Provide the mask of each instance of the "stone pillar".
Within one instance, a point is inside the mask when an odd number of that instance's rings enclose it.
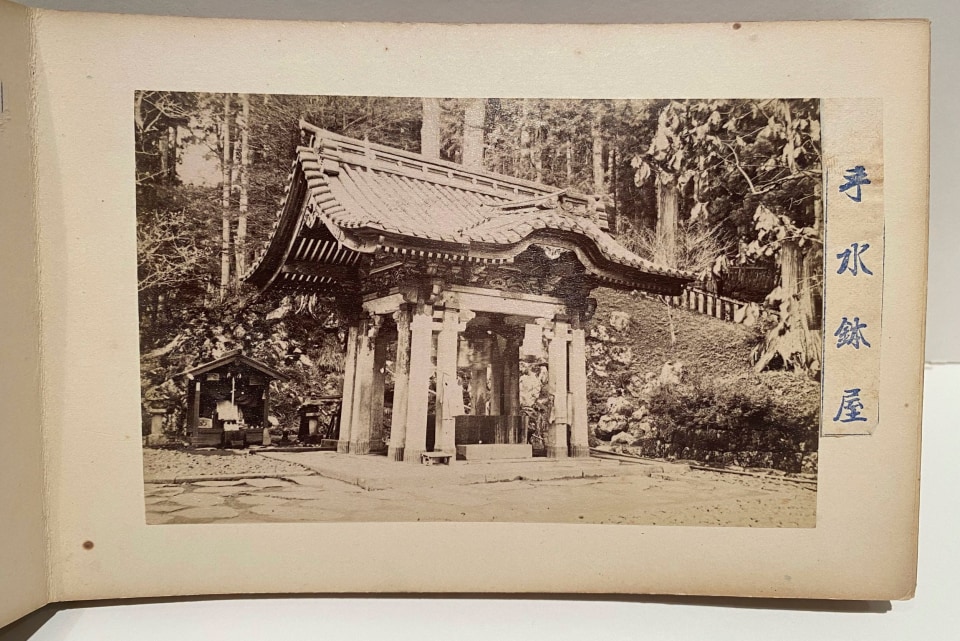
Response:
[[[149,411],[151,418],[151,423],[150,436],[155,437],[161,437],[164,435],[163,428],[163,420],[166,413],[165,408],[151,407]]]
[[[449,308],[444,311],[442,327],[438,337],[437,350],[437,383],[436,436],[434,450],[448,453],[455,457],[455,415],[463,409],[462,391],[457,380],[457,369],[460,323],[458,310]],[[460,399],[455,398],[450,394],[460,394]]]
[[[271,380],[267,378],[264,383],[264,389],[262,395],[262,422],[261,427],[267,431],[270,427],[269,421],[270,405],[270,394]]]
[[[409,381],[407,391],[406,426],[403,450],[403,461],[420,463],[420,454],[426,450],[426,435],[429,387],[431,374],[432,336],[433,328],[433,306],[425,305],[413,315],[410,324],[410,342]]]
[[[490,415],[504,415],[508,413],[504,411],[504,366],[500,344],[502,339],[495,335],[489,342],[488,360],[490,365]]]
[[[505,341],[501,356],[502,362],[503,390],[502,399],[502,414],[515,416],[523,414],[520,402],[520,341],[514,337],[508,337]]]
[[[469,394],[473,408],[473,415],[497,414],[492,409],[491,391],[488,381],[488,366],[490,362],[490,339],[475,339],[470,342],[470,362],[471,370]],[[488,401],[491,406],[489,413],[487,407]]]
[[[569,388],[569,417],[571,429],[570,455],[574,457],[590,457],[588,434],[586,358],[585,337],[584,329],[578,328],[571,330],[568,354]]]
[[[201,397],[201,381],[198,379],[192,382],[193,389],[191,413],[191,445],[195,445],[199,437],[199,425]]]
[[[406,434],[407,409],[410,371],[410,355],[411,333],[410,310],[406,305],[394,314],[397,328],[397,344],[394,377],[394,387],[390,441],[388,449],[388,459],[395,461],[402,461]]]
[[[152,407],[148,410],[151,418],[150,425],[150,433],[147,438],[147,445],[158,445],[166,443],[166,437],[163,430],[163,423],[166,412],[166,408]]]
[[[383,433],[384,401],[387,345],[389,338],[387,333],[381,330],[376,334],[373,359],[373,378],[371,391],[370,414],[370,450],[382,452],[384,448]]]
[[[567,358],[568,324],[563,321],[555,321],[553,329],[553,335],[550,340],[548,351],[548,369],[549,373],[548,390],[552,400],[552,410],[549,430],[547,436],[546,453],[549,458],[564,458],[568,456],[568,446],[567,429],[568,425],[567,390],[568,385]]]
[[[353,407],[351,414],[350,442],[349,453],[361,455],[368,454],[370,450],[374,377],[375,353],[375,345],[378,332],[377,316],[374,321],[369,318],[362,319],[358,333],[354,388],[352,401]]]
[[[341,413],[339,427],[339,437],[337,447],[337,451],[341,453],[348,453],[351,433],[353,405],[358,339],[359,341],[359,326],[352,323],[349,328],[346,343],[345,365],[341,403]]]

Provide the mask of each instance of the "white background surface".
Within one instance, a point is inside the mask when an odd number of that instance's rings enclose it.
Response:
[[[956,532],[960,529],[954,491],[958,484],[956,453],[960,451],[954,404],[960,384],[960,365],[928,367],[925,405],[919,584],[914,601],[866,605],[752,602],[748,600],[558,600],[544,601],[471,599],[296,599],[210,600],[74,608],[58,611],[31,638],[30,633],[53,609],[0,633],[1,639],[75,640],[149,639],[212,640],[348,638],[371,639],[597,639],[958,639],[960,616],[952,600],[960,574]],[[224,0],[203,2],[131,0],[27,0],[34,6],[233,17],[480,22],[679,22],[904,17],[933,19],[931,241],[927,360],[960,362],[960,342],[952,339],[958,308],[953,281],[960,272],[960,224],[950,209],[960,194],[960,172],[956,152],[960,138],[956,124],[957,70],[960,48],[960,4],[953,0],[864,0],[860,2],[813,0],[782,2],[737,0],[652,2],[605,0],[589,3],[566,0],[394,0],[313,1],[307,0]],[[305,549],[316,554],[316,546],[304,541]],[[843,61],[837,61],[837,73],[844,73]]]

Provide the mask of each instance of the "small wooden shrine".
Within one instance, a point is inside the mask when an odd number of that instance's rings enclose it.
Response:
[[[262,290],[335,298],[349,320],[338,451],[365,455],[383,444],[390,459],[420,462],[427,451],[446,458],[530,455],[530,446],[521,442],[520,363],[522,353],[535,354],[545,346],[551,404],[545,454],[551,457],[588,456],[586,349],[584,326],[597,307],[589,292],[599,285],[677,296],[693,275],[655,265],[633,254],[608,235],[605,211],[598,199],[342,136],[300,122],[306,145],[298,148],[286,194],[270,239],[244,278]],[[392,354],[393,392],[388,439],[384,439],[387,355]]]
[[[183,372],[188,381],[187,412],[187,439],[192,446],[206,446],[262,444],[266,438],[264,431],[269,428],[270,394],[270,383],[275,380],[287,380],[286,376],[264,364],[245,355],[238,349],[226,353],[221,357]]]

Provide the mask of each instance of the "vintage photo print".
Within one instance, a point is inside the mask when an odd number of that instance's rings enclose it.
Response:
[[[144,90],[134,94],[144,490],[147,524],[400,521],[529,522],[801,528],[816,527],[818,451],[822,425],[858,427],[872,416],[869,400],[854,383],[838,379],[841,395],[821,394],[825,352],[864,354],[875,340],[865,317],[847,314],[825,323],[824,271],[852,286],[863,281],[879,248],[851,237],[845,259],[824,250],[826,220],[819,98],[588,99],[384,97],[198,93]],[[850,207],[879,181],[873,167],[840,167],[834,196]]]

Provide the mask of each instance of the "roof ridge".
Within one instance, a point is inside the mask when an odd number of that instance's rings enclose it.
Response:
[[[467,167],[461,164],[437,158],[432,158],[422,154],[347,136],[321,128],[302,119],[299,122],[301,130],[315,136],[317,144],[327,140],[356,147],[365,151],[372,152],[373,160],[376,160],[376,155],[396,157],[403,160],[418,162],[441,170],[440,174],[451,172],[526,190],[534,190],[546,195],[562,190],[571,200],[581,200],[587,203],[593,198],[589,195],[577,193],[550,185],[487,170]],[[464,183],[463,189],[470,190],[470,183]],[[307,147],[316,153],[317,147]]]
[[[562,189],[557,191],[539,196],[522,200],[512,201],[508,201],[495,205],[485,203],[480,206],[503,211],[526,208],[534,206],[538,209],[555,209],[560,205],[561,197],[567,194],[567,189]],[[547,203],[553,203],[549,206],[543,206]]]

